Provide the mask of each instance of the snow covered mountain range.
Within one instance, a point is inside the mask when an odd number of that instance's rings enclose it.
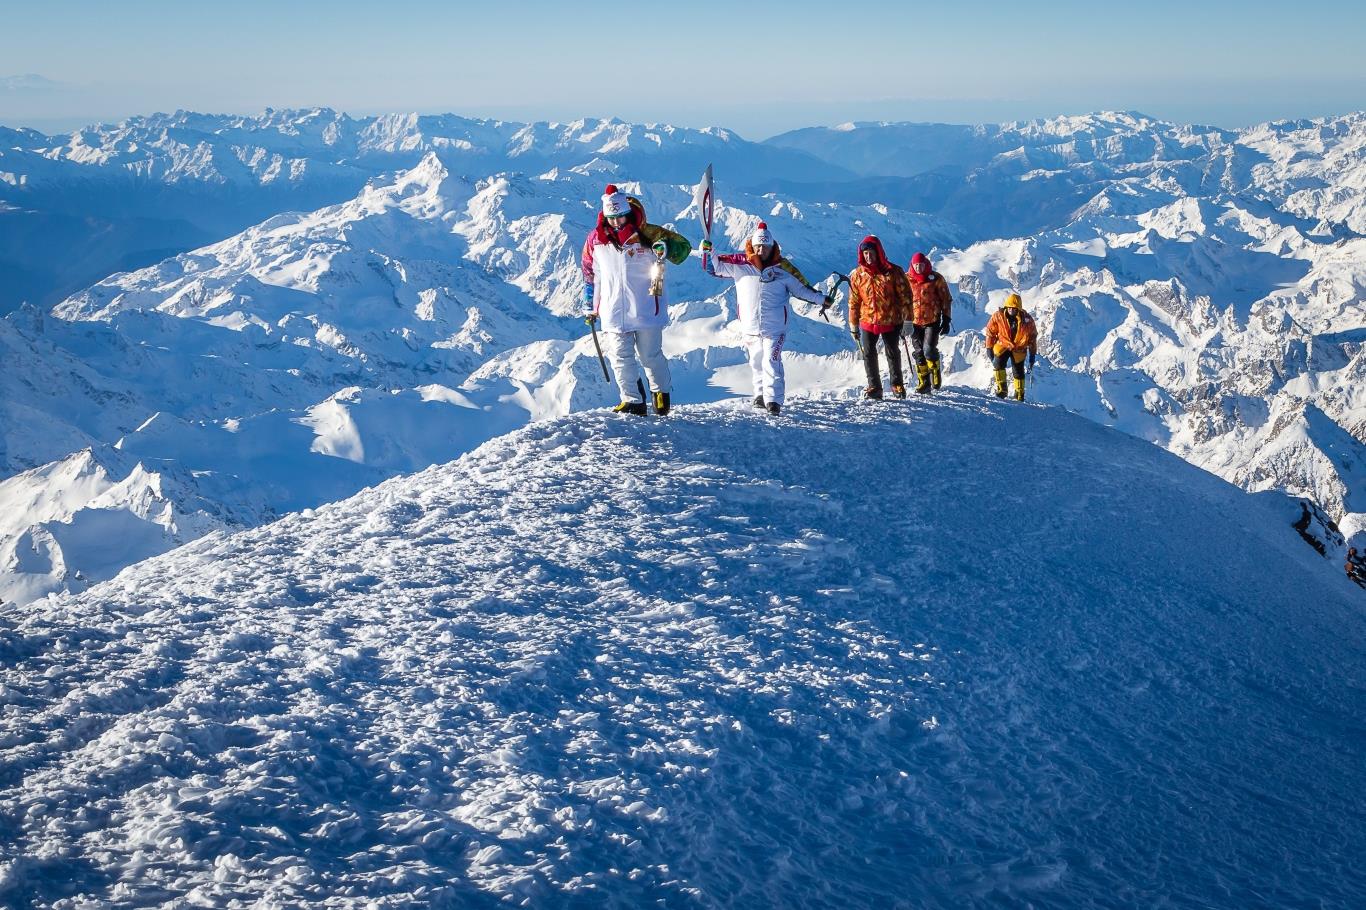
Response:
[[[857,239],[875,232],[903,265],[915,249],[929,251],[957,292],[955,327],[945,359],[950,386],[985,388],[980,329],[1007,292],[1017,289],[1041,323],[1044,359],[1030,395],[1151,441],[1249,490],[1279,489],[1314,501],[1350,536],[1366,531],[1366,239],[1366,115],[1229,132],[1114,113],[981,128],[894,124],[808,130],[753,144],[722,130],[681,130],[608,121],[555,125],[408,116],[356,120],[324,110],[231,118],[179,113],[82,131],[62,140],[15,130],[0,138],[0,258],[7,285],[30,288],[17,299],[57,299],[53,308],[21,307],[0,320],[0,507],[0,599],[24,602],[53,589],[81,589],[126,565],[217,528],[238,529],[338,499],[391,476],[450,459],[529,421],[612,403],[576,310],[579,248],[605,181],[621,182],[641,195],[654,218],[697,236],[688,183],[715,162],[725,239],[737,245],[761,217],[813,282],[851,268]],[[666,342],[681,402],[713,400],[750,391],[727,284],[706,277],[694,262],[670,271],[677,306]],[[61,227],[83,201],[119,217],[154,219],[188,251],[69,289],[52,250],[77,249],[91,269],[107,257]],[[846,396],[862,382],[843,331],[802,306],[789,339],[789,388],[804,396]],[[1329,571],[1340,571],[1342,539],[1325,530]],[[144,256],[109,229],[117,256]]]
[[[891,206],[951,215],[977,232],[977,239],[1027,235],[1064,225],[1076,211],[1111,183],[1155,179],[1172,192],[1192,196],[1233,195],[1264,200],[1288,213],[1313,222],[1320,232],[1349,236],[1366,231],[1366,113],[1325,120],[1282,121],[1236,131],[1161,122],[1136,113],[1110,112],[978,127],[931,124],[848,124],[834,128],[807,128],[772,138],[767,144],[809,153],[863,175],[862,181],[839,181],[818,190],[829,198],[853,202],[870,195]]]
[[[0,616],[0,904],[42,910],[85,906],[901,908],[1315,907],[1350,910],[1366,892],[1360,786],[1366,623],[1359,591],[1293,534],[1281,493],[1249,495],[1153,446],[1055,407],[1022,406],[957,387],[929,402],[807,400],[776,421],[738,401],[682,405],[666,420],[624,420],[601,409],[540,422],[490,441],[462,458],[233,536],[213,534],[78,595],[59,595]],[[914,497],[891,497],[872,478],[915,464]]]
[[[415,114],[357,118],[326,109],[306,111],[269,111],[258,117],[215,116],[189,112],[133,118],[116,125],[93,126],[61,138],[0,127],[0,273],[0,313],[25,300],[44,307],[115,271],[150,265],[170,255],[221,239],[280,212],[311,210],[354,197],[372,178],[415,166],[427,152],[437,152],[456,173],[474,177],[509,171],[531,174],[588,164],[601,157],[654,180],[679,183],[691,180],[711,161],[746,183],[780,177],[807,181],[852,174],[799,151],[748,142],[724,129],[688,130],[665,125],[635,125],[616,120],[585,120],[567,124],[525,123]]]

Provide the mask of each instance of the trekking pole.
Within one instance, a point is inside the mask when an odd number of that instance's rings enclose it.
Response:
[[[611,380],[609,376],[600,344],[596,328],[596,318],[590,325],[593,341],[604,377],[604,380],[611,385]]]

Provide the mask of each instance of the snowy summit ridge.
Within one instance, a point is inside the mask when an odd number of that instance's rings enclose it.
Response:
[[[1349,582],[1319,573],[1316,556],[1281,522],[1276,498],[1250,496],[1150,445],[1054,408],[1023,407],[957,391],[933,402],[809,401],[779,422],[731,404],[681,406],[667,421],[626,422],[601,410],[541,423],[491,441],[461,459],[233,537],[214,536],[139,565],[82,595],[51,598],[6,617],[1,805],[11,833],[0,855],[0,899],[42,908],[111,900],[136,907],[175,899],[322,908],[339,900],[433,905],[760,906],[1152,906],[1178,898],[1201,906],[1348,906],[1366,882],[1341,846],[1366,839],[1357,803],[1364,620]],[[913,504],[866,482],[882,465],[913,463],[933,482]],[[1278,578],[1249,596],[1247,580]]]

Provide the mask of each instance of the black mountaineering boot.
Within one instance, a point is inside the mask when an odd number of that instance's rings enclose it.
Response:
[[[777,416],[781,413],[781,405],[775,401],[767,403],[767,410],[770,415]]]
[[[764,399],[762,395],[756,395],[753,399],[752,403],[754,407],[759,408],[765,407],[765,403]]]
[[[641,416],[647,416],[647,410],[645,402],[623,401],[613,408],[613,412]]]
[[[883,389],[879,386],[870,386],[864,389],[863,396],[865,400],[881,400],[883,397]]]
[[[670,409],[670,393],[657,391],[653,393],[653,399],[655,412],[660,416],[666,416]]]

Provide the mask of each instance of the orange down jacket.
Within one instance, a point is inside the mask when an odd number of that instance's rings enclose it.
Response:
[[[918,326],[925,326],[938,323],[942,317],[951,313],[952,297],[945,279],[938,272],[933,272],[927,279],[921,282],[911,280],[909,285],[913,300],[913,323]]]
[[[885,331],[903,323],[911,315],[912,307],[911,291],[905,272],[887,259],[880,243],[875,237],[869,236],[863,241],[876,247],[877,268],[861,264],[849,276],[850,293],[848,303],[850,327],[880,328]]]
[[[1034,319],[1020,307],[1011,307],[1018,315],[1017,323],[1013,331],[1007,318],[1008,309],[1003,307],[991,316],[986,326],[986,345],[996,356],[1008,351],[1014,352],[1017,359],[1022,359],[1026,351],[1037,355],[1037,330]]]

